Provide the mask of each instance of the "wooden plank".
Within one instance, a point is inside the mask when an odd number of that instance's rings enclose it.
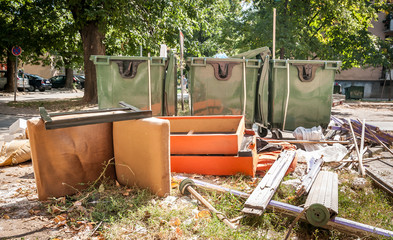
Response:
[[[302,140],[284,139],[268,139],[264,138],[262,139],[270,143],[278,143],[287,142],[293,144],[331,144],[339,143],[342,144],[350,144],[350,141],[344,141],[326,140]]]
[[[296,151],[283,151],[268,172],[263,178],[250,196],[244,204],[245,208],[243,210],[244,213],[259,215],[262,215],[266,208],[276,191],[281,182],[285,174],[292,162],[296,154]],[[250,211],[249,208],[253,209],[262,210],[260,211]]]
[[[368,166],[366,170],[367,175],[372,178],[375,182],[388,192],[393,195],[393,159],[379,159],[381,160],[376,160],[368,163]]]

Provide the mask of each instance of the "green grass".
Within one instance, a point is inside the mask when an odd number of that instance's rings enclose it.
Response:
[[[180,194],[177,188],[172,188],[171,195],[174,201],[168,201],[169,198],[160,198],[152,194],[147,190],[125,187],[108,182],[102,185],[91,187],[87,190],[74,196],[69,196],[63,201],[56,200],[46,203],[49,213],[54,205],[67,213],[67,224],[71,226],[79,221],[84,221],[92,223],[96,226],[101,223],[94,235],[111,239],[123,239],[127,238],[136,239],[283,239],[293,218],[268,209],[261,217],[246,216],[241,220],[239,229],[231,230],[215,216],[204,216],[196,217],[199,211],[205,209],[194,199]],[[351,183],[355,175],[344,173],[339,176],[342,183],[339,188],[339,217],[345,218],[378,227],[393,230],[392,222],[393,216],[393,198],[371,184],[370,179],[364,190],[352,189]],[[241,211],[245,200],[230,194],[201,189],[196,190],[217,209],[231,219],[242,215]],[[327,230],[315,227],[303,222],[297,222],[291,234],[299,239],[355,239],[358,237],[348,235],[335,230]],[[226,177],[202,177],[207,181],[246,192],[251,192],[258,182],[247,176],[237,175]],[[281,186],[275,195],[273,199],[296,205],[304,204],[305,198],[294,198],[294,188]],[[60,213],[52,213],[54,217]],[[366,239],[375,239],[373,236]],[[74,207],[79,203],[80,207]]]

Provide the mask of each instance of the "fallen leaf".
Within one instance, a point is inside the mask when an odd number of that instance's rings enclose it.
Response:
[[[176,226],[180,226],[181,222],[179,218],[175,217],[177,218],[172,218],[169,223],[169,225],[175,227]]]
[[[5,214],[4,216],[3,214],[3,219],[10,219],[10,217],[9,216]]]
[[[174,189],[178,188],[179,184],[178,182],[171,182],[171,188]]]
[[[59,207],[55,206],[51,206],[51,213],[57,214],[58,213],[62,212],[62,211]]]
[[[66,220],[67,215],[66,214],[62,214],[60,215],[59,215],[54,218],[54,222],[56,223],[58,227],[66,225],[67,219]]]
[[[207,210],[201,210],[203,211],[198,212],[198,218],[209,218],[211,217],[211,213]]]
[[[32,215],[36,215],[41,211],[39,210],[29,209],[31,210],[27,211]]]
[[[182,231],[178,226],[176,229],[176,234],[181,235],[182,235]]]
[[[66,202],[66,201],[65,197],[62,197],[57,200],[57,201],[63,204],[67,203]]]
[[[103,184],[102,183],[99,187],[98,192],[102,193],[103,192],[105,191],[105,188]]]

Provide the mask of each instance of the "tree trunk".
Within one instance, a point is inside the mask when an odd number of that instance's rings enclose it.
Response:
[[[280,52],[280,59],[284,59],[285,55],[285,48],[283,47],[281,47]]]
[[[85,86],[83,101],[91,103],[97,103],[98,98],[97,95],[97,82],[95,66],[93,62],[89,60],[91,55],[105,55],[105,47],[103,43],[104,36],[99,30],[98,26],[98,22],[88,22],[80,31],[83,46],[84,54],[85,83],[84,88]]]
[[[16,74],[16,57],[11,54],[11,48],[8,52],[7,50],[7,83],[5,87],[5,91],[8,92],[12,92],[14,91],[14,87]]]
[[[66,68],[65,70],[66,78],[66,82],[65,87],[68,88],[73,88],[73,69],[69,68]]]

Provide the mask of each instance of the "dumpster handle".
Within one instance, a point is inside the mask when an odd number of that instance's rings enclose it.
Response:
[[[109,65],[110,59],[108,56],[92,56],[91,60],[93,60],[94,64],[97,65]]]
[[[285,65],[277,65],[277,63],[281,63],[277,61],[276,63],[276,60],[272,60],[273,64],[273,67],[271,68],[277,68],[286,69],[288,67],[289,63],[289,61],[287,60],[285,61]]]
[[[286,122],[288,107],[290,91],[290,70],[288,60],[286,60],[287,77],[287,92],[285,106],[284,112],[284,116],[282,130],[283,132],[285,129]]]
[[[261,60],[246,59],[245,62],[246,60],[246,67],[249,68],[258,68],[258,70],[261,66]],[[257,65],[256,65],[252,63],[257,63]],[[252,64],[249,64],[250,63]]]
[[[244,97],[243,102],[243,111],[242,115],[245,116],[246,112],[246,104],[247,100],[246,89],[246,61],[244,55],[243,58],[243,93]]]
[[[151,60],[151,65],[165,66],[166,61],[165,58],[159,57],[152,57]],[[158,60],[160,61],[156,63],[152,60]]]
[[[206,66],[206,58],[193,58],[192,56],[191,61],[191,66]],[[197,60],[200,60],[203,59],[203,63],[196,63],[193,61]]]
[[[335,70],[339,69],[341,64],[339,63],[341,62],[337,62],[332,63],[332,68],[331,66],[330,68],[328,65],[328,62],[325,62],[325,69],[328,70]],[[333,64],[335,63],[336,65],[335,67]]]

